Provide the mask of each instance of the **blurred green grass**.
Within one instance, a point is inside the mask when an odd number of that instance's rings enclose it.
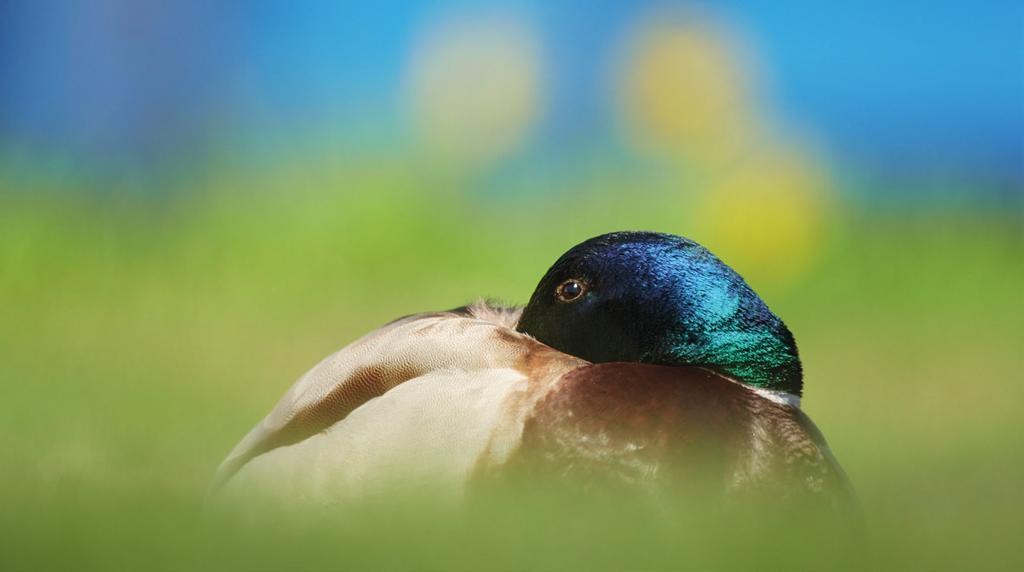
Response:
[[[586,237],[613,230],[640,227],[694,236],[715,251],[715,243],[693,234],[686,193],[602,186],[582,192],[498,202],[461,192],[442,177],[373,164],[326,172],[284,171],[266,175],[211,175],[195,184],[204,191],[159,197],[120,193],[76,193],[0,186],[0,513],[0,569],[285,568],[297,564],[287,554],[304,554],[310,567],[393,568],[475,568],[492,555],[511,567],[589,567],[601,561],[595,548],[616,537],[655,551],[639,567],[665,566],[678,549],[666,539],[608,518],[604,527],[550,530],[563,544],[548,536],[493,543],[516,524],[460,525],[406,511],[365,517],[366,528],[333,536],[328,526],[311,535],[204,523],[199,515],[204,488],[219,460],[306,367],[368,330],[402,314],[456,306],[482,295],[523,303],[546,268],[565,249]],[[794,330],[807,371],[805,408],[823,430],[862,497],[868,523],[872,569],[1020,569],[1022,521],[1020,436],[1024,329],[1024,237],[1019,213],[958,205],[906,205],[888,208],[848,201],[836,215],[812,270],[788,284],[738,268]]]

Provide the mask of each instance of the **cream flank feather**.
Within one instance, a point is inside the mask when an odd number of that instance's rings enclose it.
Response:
[[[477,470],[501,463],[518,442],[527,415],[564,373],[587,363],[552,349],[512,329],[520,312],[479,303],[453,312],[415,315],[392,322],[334,353],[301,377],[263,420],[246,435],[219,468],[210,491],[231,497],[255,492],[261,498],[302,499],[316,503],[329,503],[364,496],[396,485],[438,482],[456,494]]]

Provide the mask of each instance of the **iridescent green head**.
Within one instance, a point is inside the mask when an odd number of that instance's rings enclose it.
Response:
[[[799,397],[802,391],[802,370],[794,338],[786,326],[736,272],[698,243],[678,236],[648,232],[616,232],[587,240],[565,253],[542,278],[516,328],[555,348],[593,362],[628,361],[669,365],[695,365],[711,369],[752,386],[783,392]]]

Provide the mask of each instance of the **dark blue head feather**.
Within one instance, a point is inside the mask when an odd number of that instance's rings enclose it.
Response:
[[[802,388],[802,372],[795,342],[789,330],[737,273],[696,242],[678,236],[648,232],[616,232],[587,240],[565,253],[542,278],[516,328],[555,348],[593,362],[628,361],[670,365],[693,365],[706,367],[756,387],[785,391],[800,396]],[[566,281],[578,281],[584,288],[583,294],[569,302],[560,300],[556,293]]]

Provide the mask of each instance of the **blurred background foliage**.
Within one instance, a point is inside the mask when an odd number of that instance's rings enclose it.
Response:
[[[313,541],[281,536],[257,549],[224,530],[201,534],[197,516],[206,482],[222,456],[308,366],[364,332],[402,314],[452,307],[482,295],[523,303],[548,265],[568,247],[592,235],[619,229],[653,229],[695,237],[732,264],[790,325],[799,340],[807,374],[805,407],[824,431],[862,496],[870,529],[872,568],[1021,569],[1021,417],[1024,328],[1024,10],[1018,2],[864,2],[841,6],[802,1],[646,2],[226,2],[134,0],[0,2],[0,524],[0,569],[286,567],[279,545]],[[324,562],[387,567],[542,563],[481,542],[477,560],[432,546],[411,526],[390,530],[407,554],[353,535],[348,544],[317,536]],[[540,551],[583,566],[597,539],[577,533]],[[217,560],[199,547],[222,543],[230,548]]]

